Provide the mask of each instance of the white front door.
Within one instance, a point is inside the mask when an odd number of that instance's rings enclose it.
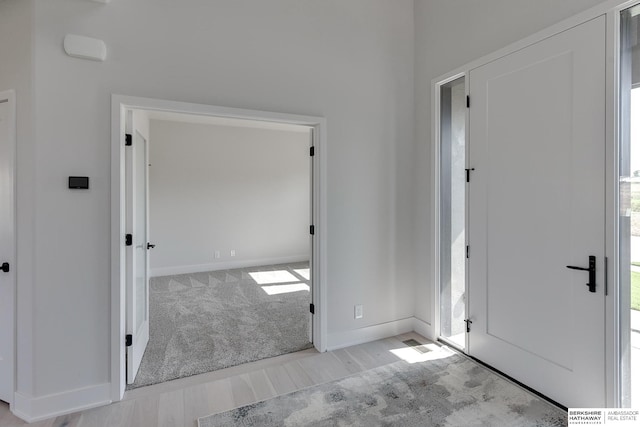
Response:
[[[13,404],[14,384],[14,378],[15,324],[14,320],[15,294],[15,265],[14,190],[15,128],[15,105],[13,92],[1,92],[0,97],[0,400]]]
[[[469,186],[469,312],[470,325],[468,351],[472,355],[567,407],[601,407],[605,405],[605,350],[604,345],[605,267],[605,17],[600,17],[472,70],[470,74],[470,167],[474,168]],[[590,274],[566,266],[588,267],[590,255],[595,257],[595,290],[586,287]]]
[[[132,145],[127,147],[126,154],[127,171],[126,176],[127,206],[127,240],[131,235],[127,250],[127,334],[131,337],[127,347],[127,384],[133,383],[149,340],[149,301],[147,241],[148,231],[147,227],[148,210],[147,193],[148,171],[148,152],[147,141],[138,131],[132,129],[131,139]]]

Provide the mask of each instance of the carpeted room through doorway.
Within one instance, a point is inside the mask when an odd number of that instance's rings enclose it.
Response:
[[[310,274],[308,262],[188,274],[151,278],[149,293],[150,339],[135,381],[126,388],[131,389],[212,371],[253,361],[303,350],[312,347],[308,337],[310,293]]]

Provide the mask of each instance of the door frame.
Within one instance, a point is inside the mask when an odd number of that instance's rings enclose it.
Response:
[[[606,245],[611,254],[609,264],[610,283],[614,286],[609,288],[611,297],[607,302],[607,310],[612,314],[611,319],[607,318],[607,332],[611,332],[606,340],[607,350],[607,356],[612,362],[608,369],[607,386],[611,391],[613,400],[620,406],[623,400],[621,393],[623,381],[623,363],[620,358],[623,341],[629,342],[621,337],[623,333],[630,333],[630,329],[622,326],[620,320],[622,310],[630,310],[621,306],[621,300],[619,266],[620,261],[619,252],[620,239],[619,212],[620,171],[619,164],[621,141],[620,128],[622,113],[620,106],[622,100],[621,93],[621,81],[620,77],[622,57],[621,52],[621,11],[640,4],[640,0],[628,0],[617,5],[608,13],[607,26],[612,28],[608,35],[607,46],[611,46],[610,58],[612,59],[608,67],[612,77],[607,80],[607,105],[612,111],[607,117],[607,128],[612,130],[606,135],[614,140],[607,147],[606,156],[611,159],[611,173],[607,173],[607,187],[612,190],[607,196],[607,211],[612,213],[607,220],[606,229],[612,232],[606,235]]]
[[[434,314],[432,319],[433,339],[442,341],[452,346],[449,340],[440,336],[441,326],[440,316],[441,312],[440,308],[441,288],[440,284],[441,276],[441,258],[440,254],[441,226],[441,141],[441,102],[442,86],[460,78],[465,78],[465,95],[469,94],[469,73],[466,69],[445,77],[432,85],[433,109],[433,142],[432,146],[433,172],[433,182],[432,189],[434,193],[433,200],[433,247],[434,254],[433,261],[433,300],[432,309]],[[469,108],[465,114],[465,166],[469,168]],[[465,320],[468,316],[468,309],[469,292],[468,285],[468,257],[465,261]],[[468,185],[465,185],[465,245],[468,245]],[[468,335],[465,335],[464,349],[458,349],[468,353]]]
[[[326,169],[327,165],[326,134],[327,123],[324,117],[279,113],[173,101],[113,94],[111,98],[111,279],[111,338],[110,363],[111,397],[112,401],[122,400],[126,386],[125,342],[126,328],[126,274],[124,237],[126,232],[125,209],[125,127],[127,110],[148,110],[262,121],[305,126],[313,129],[315,153],[315,166],[313,170],[313,215],[315,230],[313,238],[312,265],[312,299],[315,309],[313,328],[314,346],[319,352],[327,351],[327,293],[326,289],[327,267],[326,245],[327,227],[326,202]]]
[[[471,70],[505,56],[602,15],[606,16],[606,76],[605,195],[605,255],[608,259],[608,269],[607,273],[608,289],[605,302],[605,355],[606,403],[608,407],[619,407],[621,403],[620,389],[621,385],[620,340],[621,327],[619,317],[621,308],[619,302],[620,286],[617,266],[619,262],[618,246],[619,242],[618,229],[618,173],[619,137],[618,126],[620,115],[619,107],[620,97],[619,67],[620,61],[620,12],[627,8],[640,4],[640,0],[607,0],[602,3],[500,49],[465,64],[431,80],[431,167],[430,186],[432,193],[430,202],[433,215],[430,222],[431,232],[430,247],[433,253],[429,260],[432,273],[429,279],[432,298],[430,302],[431,316],[430,338],[436,340],[439,334],[439,227],[440,222],[439,165],[439,119],[440,86],[465,75],[467,86],[469,82],[469,74]],[[467,296],[472,291],[467,288]]]
[[[13,392],[8,402],[11,408],[13,408],[17,381],[17,372],[16,368],[17,352],[16,340],[17,320],[16,315],[17,297],[16,276],[17,278],[16,245],[16,222],[17,218],[16,211],[16,177],[17,131],[17,120],[16,95],[14,90],[7,90],[0,92],[0,101],[8,103],[9,109],[9,118],[8,122],[9,130],[9,139],[7,142],[9,155],[8,160],[10,166],[9,183],[10,192],[9,221],[11,223],[8,244],[10,248],[8,259],[2,259],[2,263],[6,261],[10,263],[10,271],[8,279],[11,287],[12,302],[9,305],[9,310],[8,317],[10,321],[8,325],[3,325],[3,327],[8,327],[11,335],[8,354],[9,359],[8,363],[11,367],[12,374],[10,387]]]

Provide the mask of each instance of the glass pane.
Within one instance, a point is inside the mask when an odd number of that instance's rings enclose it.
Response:
[[[135,182],[135,223],[134,236],[136,237],[135,248],[135,307],[136,330],[139,329],[147,318],[147,271],[146,264],[147,250],[146,246],[147,242],[146,229],[146,168],[147,164],[146,155],[146,141],[140,134],[136,132],[136,141],[134,142]]]
[[[619,203],[619,284],[620,362],[621,405],[626,406],[640,407],[640,179],[640,10],[640,6],[622,11],[621,21],[620,108],[620,141],[619,168],[620,172]]]
[[[441,135],[440,146],[441,157],[440,170],[440,288],[440,336],[449,340],[461,347],[465,347],[465,305],[466,275],[465,264],[466,260],[465,215],[466,210],[465,137],[466,109],[465,81],[463,77],[441,87],[441,116],[440,131]]]

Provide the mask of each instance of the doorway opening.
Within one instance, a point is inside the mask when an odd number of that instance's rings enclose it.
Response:
[[[466,173],[466,119],[467,115],[465,77],[463,76],[439,86],[440,98],[439,150],[440,154],[439,175],[440,188],[439,195],[439,230],[440,234],[439,245],[439,335],[441,339],[461,349],[466,347],[465,321],[466,315],[466,214],[467,210]]]
[[[120,399],[127,383],[129,389],[207,372],[313,347],[323,351],[321,238],[316,231],[322,223],[319,188],[321,165],[316,164],[322,149],[323,119],[114,96],[114,111],[119,118],[113,126],[122,130],[122,147],[115,147],[124,173],[120,180],[119,228],[125,231],[119,254],[119,303],[127,312],[120,319],[126,330],[121,358],[118,386],[114,392]]]
[[[132,337],[128,361],[128,389],[212,371],[248,362],[311,348],[311,236],[309,232],[311,204],[311,129],[305,126],[267,123],[247,120],[194,117],[190,115],[132,109],[131,144],[125,154],[131,169],[127,171],[127,189],[130,193],[127,219],[131,219],[132,243],[130,261],[133,287],[128,292],[130,312],[127,328]]]

